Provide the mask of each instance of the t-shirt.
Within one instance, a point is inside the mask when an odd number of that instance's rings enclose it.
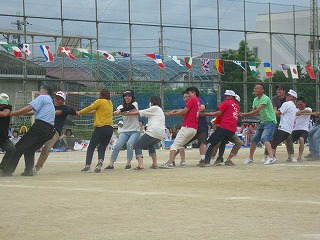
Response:
[[[296,115],[297,109],[295,103],[292,101],[288,101],[284,103],[283,103],[279,110],[281,113],[280,117],[280,121],[278,129],[286,132],[291,134],[293,129]]]
[[[8,131],[10,122],[10,116],[6,116],[8,117],[0,117],[0,141],[4,141],[9,139],[8,135]],[[9,105],[2,105],[4,106],[0,108],[0,111],[7,109],[11,111],[12,111],[12,106],[8,104]]]
[[[218,108],[222,113],[221,117],[222,116],[220,125],[219,127],[230,131],[235,133],[237,129],[238,117],[238,116],[240,112],[240,107],[237,102],[233,99],[229,99],[231,100],[224,100],[218,107]]]
[[[140,133],[139,117],[138,115],[131,115],[129,116],[122,116],[123,122],[122,132],[124,132],[139,131]],[[137,102],[133,102],[132,104],[138,111],[138,104]],[[117,110],[118,110],[123,108],[123,105],[119,105],[117,108]]]
[[[151,107],[144,110],[139,110],[139,112],[140,116],[149,118],[148,119],[148,125],[147,129],[145,133],[154,138],[162,140],[164,138],[165,130],[165,116],[162,109],[158,106],[151,106]]]
[[[53,99],[47,94],[45,95],[40,95],[28,104],[31,106],[32,106],[33,110],[35,113],[35,119],[37,120],[41,120],[53,126],[54,125],[55,115],[55,108],[53,103]]]
[[[285,97],[281,99],[276,95],[274,96],[273,96],[271,100],[272,102],[273,107],[277,107],[276,108],[278,111],[279,109],[282,105],[285,101],[286,103],[286,97]],[[277,122],[279,123],[280,121],[280,117],[277,117],[276,115]]]
[[[263,94],[261,97],[261,98],[256,97],[253,102],[253,106],[252,104],[253,109],[255,109],[260,105],[265,105],[260,111],[259,113],[261,117],[261,123],[270,122],[272,122],[277,123],[276,116],[274,112],[273,106],[270,99],[267,95]]]
[[[113,126],[113,119],[112,121],[113,115],[113,105],[111,101],[106,99],[98,99],[95,101],[89,106],[78,112],[82,114],[88,113],[94,110],[94,127],[111,126]]]
[[[296,116],[295,121],[295,123],[293,131],[300,130],[302,130],[309,131],[310,117],[310,115],[299,115],[301,116]],[[309,110],[311,113],[312,111],[313,110],[309,107],[307,107],[303,110]],[[300,111],[298,108],[297,111]]]
[[[188,99],[186,106],[189,110],[188,111],[184,116],[184,119],[182,125],[184,127],[193,128],[197,130],[198,128],[198,120],[200,109],[200,103],[198,97],[193,97]]]
[[[54,125],[59,134],[60,135],[61,135],[64,124],[68,115],[76,115],[76,111],[72,108],[70,106],[64,105],[60,105],[62,106],[55,106],[55,110],[60,110],[62,111],[61,115],[56,115],[55,118]]]
[[[198,127],[201,128],[208,128],[208,125],[207,120],[205,116],[199,116],[198,119]],[[204,99],[203,101],[201,98],[198,98],[200,103],[200,107],[201,105],[205,105]]]

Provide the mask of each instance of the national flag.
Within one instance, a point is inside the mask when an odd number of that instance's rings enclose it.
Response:
[[[12,46],[13,52],[16,58],[22,58],[22,53],[20,49],[16,46]]]
[[[19,49],[25,53],[29,58],[31,54],[31,51],[29,49],[29,44],[18,44]]]
[[[166,68],[166,67],[162,61],[160,54],[144,54],[148,57],[151,58],[157,63],[160,68]]]
[[[184,60],[186,66],[188,70],[192,68],[192,57],[185,57]]]
[[[268,78],[273,77],[273,74],[271,68],[271,64],[267,62],[264,62],[264,67],[267,79]]]
[[[117,53],[124,58],[127,58],[131,56],[129,53],[125,53],[125,52],[118,51]]]
[[[242,65],[240,61],[236,60],[232,62],[239,66],[245,71],[246,71],[246,70]]]
[[[58,49],[59,50],[67,56],[73,60],[74,60],[76,59],[74,55],[72,54],[70,49],[67,47],[63,47],[59,46]]]
[[[2,42],[0,42],[0,44],[7,52],[11,52],[12,51],[12,47],[16,45],[12,43]]]
[[[201,60],[202,66],[202,70],[204,74],[205,74],[210,71],[209,67],[210,59],[204,58],[202,59]]]
[[[45,45],[40,45],[40,48],[44,56],[47,61],[47,62],[51,62],[54,61],[54,56],[50,50],[49,51],[49,46]]]
[[[183,66],[180,61],[177,57],[178,56],[167,56],[180,66],[183,67]]]
[[[286,78],[289,78],[288,71],[288,69],[285,64],[280,64],[280,67],[282,71]]]
[[[248,62],[249,67],[253,77],[255,77],[257,75],[256,62]]]
[[[115,60],[114,56],[111,54],[110,54],[106,51],[98,50],[98,52],[101,52],[104,57],[108,60],[114,62]]]
[[[217,72],[221,75],[225,74],[224,73],[223,66],[223,60],[221,59],[216,59],[216,66]]]
[[[298,74],[297,65],[293,64],[289,64],[290,70],[291,70],[291,74],[293,79],[298,79],[299,78]]]
[[[93,56],[89,53],[87,49],[79,48],[76,49],[83,54],[82,55],[82,56],[87,58],[91,61],[93,58]]]
[[[305,67],[308,74],[309,74],[310,78],[311,79],[315,80],[316,78],[313,68],[309,65],[306,65]]]

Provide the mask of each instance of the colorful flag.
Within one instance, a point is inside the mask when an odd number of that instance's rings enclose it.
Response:
[[[102,53],[102,54],[106,59],[110,61],[115,62],[115,59],[113,55],[108,53],[109,52],[99,50],[98,51]]]
[[[245,71],[246,71],[246,70],[242,65],[240,61],[237,60],[232,62],[239,66]]]
[[[129,53],[122,52],[118,51],[117,53],[124,58],[127,58],[131,56]]]
[[[51,62],[54,61],[54,56],[50,50],[49,51],[49,46],[45,45],[40,45],[40,48],[44,56],[47,61],[47,62]]]
[[[22,53],[20,49],[16,46],[12,46],[13,52],[16,58],[22,58]]]
[[[12,51],[12,47],[16,44],[4,42],[0,42],[0,44],[7,52],[11,52]]]
[[[192,57],[185,57],[184,60],[186,66],[188,70],[192,68]]]
[[[305,67],[308,74],[309,74],[310,78],[311,79],[315,80],[316,78],[313,68],[309,65],[306,65]]]
[[[180,66],[183,67],[183,66],[180,61],[177,57],[178,56],[167,56]]]
[[[75,60],[76,59],[73,54],[72,54],[70,49],[66,47],[63,47],[59,46],[58,49],[67,56],[73,60]]]
[[[316,68],[318,68],[318,71],[320,71],[320,65]]]
[[[25,53],[29,58],[31,54],[31,51],[29,49],[29,44],[18,44],[19,49]]]
[[[210,71],[209,67],[210,59],[204,58],[202,59],[201,60],[202,66],[202,70],[204,74],[205,74]]]
[[[288,69],[285,64],[280,64],[280,67],[282,71],[286,78],[289,78],[288,71]]]
[[[271,68],[271,64],[267,62],[264,62],[264,67],[267,79],[268,78],[273,77],[273,74]]]
[[[148,57],[151,58],[157,63],[160,68],[166,68],[166,67],[162,61],[160,54],[144,54]]]
[[[91,61],[93,58],[93,56],[89,53],[87,49],[77,48],[78,51],[82,53],[82,56],[87,58]]]
[[[256,62],[248,62],[249,67],[253,77],[255,77],[257,75]]]
[[[217,72],[221,75],[225,74],[224,73],[223,66],[223,60],[221,59],[216,59],[216,66]]]
[[[298,79],[299,78],[298,74],[297,65],[293,64],[289,64],[290,70],[291,70],[291,74],[293,79]]]

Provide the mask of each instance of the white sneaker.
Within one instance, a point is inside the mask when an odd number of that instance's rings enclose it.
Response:
[[[244,164],[249,164],[253,163],[253,159],[249,158],[247,158],[244,162]]]
[[[265,156],[261,159],[261,163],[264,164],[267,160],[267,158],[269,157]]]
[[[277,161],[276,157],[274,157],[272,158],[268,157],[264,164],[264,165],[268,165],[273,164]]]
[[[296,163],[298,162],[296,158],[295,157],[291,157],[292,162],[291,160],[291,162]]]

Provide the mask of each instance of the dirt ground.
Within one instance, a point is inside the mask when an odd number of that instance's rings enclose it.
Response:
[[[79,171],[84,167],[85,152],[51,153],[43,169],[35,177],[23,177],[19,175],[25,166],[22,158],[14,177],[0,177],[0,239],[47,239],[167,239],[320,239],[320,161],[305,161],[301,163],[286,163],[285,147],[280,147],[277,154],[278,162],[269,166],[261,165],[262,149],[257,149],[255,161],[252,165],[244,165],[243,162],[247,157],[249,149],[240,149],[239,155],[233,159],[237,166],[215,166],[203,168],[196,167],[199,157],[198,149],[187,150],[187,167],[171,169],[149,169],[151,160],[145,156],[145,169],[141,171],[124,170],[126,151],[121,151],[115,170],[98,173],[83,173]],[[158,150],[159,163],[166,162],[169,150]],[[107,160],[112,152],[108,151],[106,157]],[[231,149],[226,149],[227,155]],[[97,164],[94,159],[93,167]]]

